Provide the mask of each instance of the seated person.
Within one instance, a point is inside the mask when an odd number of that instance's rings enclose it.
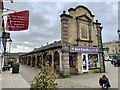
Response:
[[[99,83],[101,87],[102,85],[102,88],[107,88],[111,87],[111,86],[108,79],[105,74],[99,79]]]

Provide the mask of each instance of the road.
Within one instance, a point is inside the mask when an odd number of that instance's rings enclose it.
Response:
[[[61,79],[57,79],[58,84],[59,88],[99,88],[98,80],[103,73],[86,73],[88,74],[78,75],[72,76],[69,78]],[[114,67],[108,60],[107,62],[105,62],[106,69],[106,73],[105,73],[109,79],[111,84],[112,88],[118,88],[118,67]],[[28,85],[31,85],[33,77],[36,76],[39,70],[34,68],[29,67],[25,65],[21,65],[20,69],[20,73],[23,78],[30,84]]]

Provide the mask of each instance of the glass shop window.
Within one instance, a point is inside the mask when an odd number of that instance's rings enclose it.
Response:
[[[91,69],[100,68],[100,63],[98,59],[98,54],[88,54],[88,59],[89,69]]]

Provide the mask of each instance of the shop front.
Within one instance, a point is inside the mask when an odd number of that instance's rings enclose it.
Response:
[[[82,67],[82,72],[81,70],[82,73],[87,72],[89,72],[89,70],[94,69],[100,68],[100,63],[99,56],[98,51],[99,53],[99,48],[95,47],[80,46],[70,46],[70,53],[75,53],[73,54],[77,53],[75,54],[79,55],[81,56],[75,56],[77,57],[81,57],[79,58],[80,60],[79,61],[81,62],[78,62],[82,64],[75,64],[78,65],[82,65],[78,67]],[[81,54],[76,54],[78,53],[79,53]]]

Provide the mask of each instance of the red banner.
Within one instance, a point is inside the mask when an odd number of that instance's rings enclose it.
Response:
[[[17,12],[9,14],[8,13],[7,19],[6,30],[12,31],[16,31],[27,30],[28,29],[29,17],[29,11],[28,10],[24,10],[26,11]]]

